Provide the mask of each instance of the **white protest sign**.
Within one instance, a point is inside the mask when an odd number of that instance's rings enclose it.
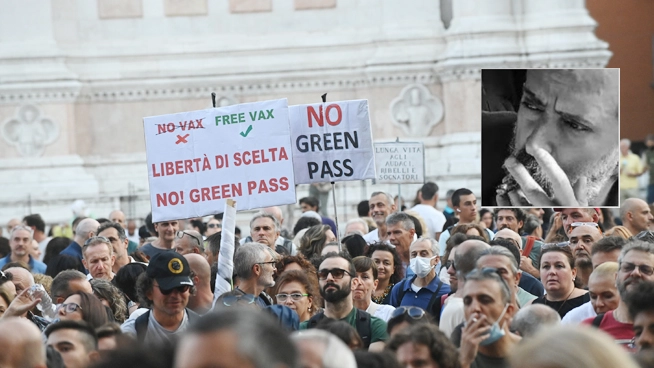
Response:
[[[268,101],[144,118],[145,137],[153,222],[188,218],[220,213],[224,210],[226,199],[231,198],[238,201],[240,210],[295,203],[296,199],[289,126],[287,99]]]
[[[375,179],[374,159],[371,129],[367,100],[353,100],[348,101],[321,103],[290,106],[289,110],[295,179],[297,184]]]
[[[386,143],[375,143],[375,159],[377,171],[377,183],[392,183],[396,184],[411,183],[424,183],[424,150],[423,143],[417,142],[390,142]]]

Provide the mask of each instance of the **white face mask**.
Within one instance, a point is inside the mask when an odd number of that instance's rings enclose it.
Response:
[[[423,278],[427,276],[434,267],[430,264],[432,259],[437,258],[435,256],[431,258],[423,257],[417,257],[410,260],[410,267],[413,271],[418,277]]]

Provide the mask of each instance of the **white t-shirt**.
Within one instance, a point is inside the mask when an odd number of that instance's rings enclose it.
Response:
[[[465,318],[464,313],[464,308],[463,299],[452,295],[446,299],[444,307],[441,314],[439,325],[439,329],[449,338],[456,327],[463,322]]]
[[[597,315],[590,301],[583,304],[582,305],[571,310],[562,318],[561,324],[579,324],[584,320],[593,317],[597,316]]]
[[[396,308],[390,305],[381,304],[377,304],[371,301],[369,306],[366,311],[368,313],[375,317],[379,318],[387,322],[390,318],[395,309]]]
[[[432,206],[423,204],[419,204],[410,209],[411,210],[417,212],[424,220],[426,224],[428,229],[424,229],[423,236],[427,236],[435,239],[435,232],[441,232],[446,221],[444,214],[436,209]]]
[[[189,326],[188,314],[185,310],[183,319],[179,327],[174,331],[170,331],[162,327],[156,320],[153,313],[151,312],[148,319],[147,333],[144,342],[146,344],[171,344],[175,335],[180,334]],[[133,337],[137,337],[137,334],[135,324],[137,317],[132,318],[132,316],[136,315],[136,310],[131,317],[120,326],[123,333],[132,335]]]
[[[366,242],[368,244],[372,244],[378,242],[379,242],[378,228],[364,235],[363,238]]]

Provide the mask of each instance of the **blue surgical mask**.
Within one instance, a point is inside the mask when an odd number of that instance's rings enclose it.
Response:
[[[489,333],[489,337],[484,340],[480,342],[480,346],[485,346],[493,344],[504,336],[505,336],[505,331],[499,324],[508,308],[509,303],[504,308],[501,314],[496,322],[492,324]]]
[[[418,277],[423,278],[427,276],[431,271],[435,267],[430,264],[432,259],[437,258],[435,256],[431,258],[423,257],[416,257],[410,260],[410,267],[413,271]]]

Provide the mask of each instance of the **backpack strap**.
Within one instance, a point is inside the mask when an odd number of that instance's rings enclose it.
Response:
[[[313,316],[308,320],[307,329],[314,328],[318,325],[319,322],[325,318],[324,312],[319,312]]]
[[[147,332],[150,313],[151,311],[149,310],[143,314],[136,319],[135,322],[135,327],[137,338],[138,341],[142,343],[144,342]]]
[[[401,306],[402,301],[407,291],[405,283],[410,281],[410,280],[406,278],[402,280],[402,284],[400,288],[399,289],[399,293],[397,301],[398,304],[397,307]]]
[[[356,309],[356,329],[363,342],[364,347],[366,350],[370,347],[372,337],[371,324],[371,315],[363,310]]]
[[[527,236],[527,240],[524,248],[522,254],[523,256],[528,257],[530,254],[534,245],[536,238],[537,237],[531,236]]]
[[[592,322],[592,326],[597,327],[595,328],[600,328],[601,323],[605,315],[605,313],[600,313],[594,318]]]
[[[434,318],[436,324],[439,324],[438,323],[440,319],[441,301],[441,297],[438,295],[441,288],[443,284],[443,283],[439,278],[437,290],[433,293],[427,306],[426,311],[431,314]],[[437,309],[434,308],[436,304],[437,300],[439,304]]]

